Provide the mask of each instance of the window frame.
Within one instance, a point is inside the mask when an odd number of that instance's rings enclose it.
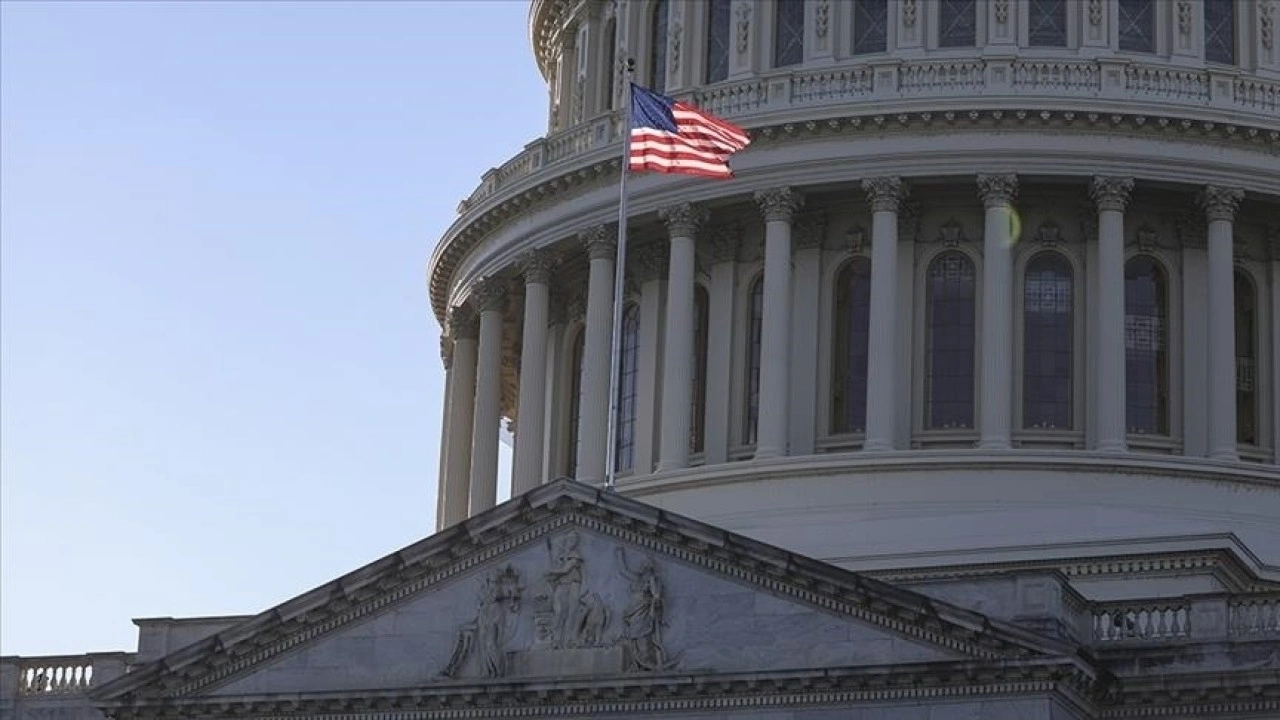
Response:
[[[1086,383],[1087,343],[1086,326],[1087,303],[1085,262],[1076,245],[1065,239],[1056,245],[1048,246],[1032,241],[1023,243],[1015,259],[1014,338],[1014,392],[1015,396],[1013,436],[1015,447],[1038,447],[1047,446],[1080,448],[1085,446],[1086,402]],[[1046,253],[1057,255],[1065,260],[1072,274],[1072,310],[1071,327],[1072,339],[1070,427],[1057,429],[1026,428],[1024,418],[1026,317],[1025,312],[1025,289],[1027,268],[1034,259]]]
[[[713,84],[726,81],[730,76],[733,52],[733,44],[734,24],[732,12],[732,0],[705,0],[705,10],[701,14],[702,31],[700,35],[703,42],[701,57],[702,66],[698,76],[702,78],[704,84]],[[725,28],[724,51],[724,77],[716,79],[711,78],[714,22],[713,17],[717,5],[722,3],[728,19]]]
[[[1182,451],[1183,442],[1182,407],[1184,396],[1181,389],[1183,380],[1182,310],[1179,253],[1172,254],[1162,248],[1144,248],[1133,245],[1127,245],[1121,273],[1127,273],[1128,264],[1136,257],[1150,257],[1159,265],[1164,273],[1167,286],[1168,355],[1168,394],[1169,414],[1167,435],[1129,432],[1129,423],[1127,417],[1124,424],[1127,442],[1131,449],[1178,453]],[[1132,226],[1126,217],[1126,230],[1147,224],[1145,220]],[[1124,404],[1127,416],[1128,396],[1127,386],[1128,379],[1126,366],[1126,393]],[[1125,313],[1127,316],[1127,301],[1125,301]],[[1122,290],[1122,294],[1127,292],[1127,287]]]
[[[860,250],[843,253],[829,264],[829,276],[824,279],[822,294],[823,312],[819,320],[822,324],[821,333],[825,338],[820,347],[820,351],[825,356],[820,366],[820,385],[825,384],[825,391],[817,409],[821,420],[821,437],[825,440],[824,447],[835,444],[858,445],[865,436],[866,417],[863,431],[837,430],[835,393],[837,388],[837,370],[839,366],[839,339],[838,324],[840,320],[837,304],[839,298],[841,275],[856,263],[866,263],[868,291],[871,283],[871,257],[869,251]],[[868,332],[867,351],[870,352],[870,338]]]
[[[914,328],[912,349],[912,447],[947,447],[970,448],[979,437],[979,391],[978,386],[983,333],[983,294],[981,290],[984,276],[981,252],[974,241],[966,239],[955,245],[927,241],[916,244],[918,248],[913,279]],[[967,255],[974,266],[975,277],[974,326],[974,407],[973,427],[960,429],[936,429],[926,427],[928,342],[928,269],[937,256],[950,251],[957,251]],[[931,219],[930,224],[941,225],[953,219],[970,228],[983,226],[981,220],[976,220],[969,214],[960,215],[945,212]]]
[[[1244,52],[1247,46],[1247,42],[1242,42],[1242,16],[1246,14],[1241,4],[1235,0],[1200,0],[1200,11],[1201,55],[1205,63],[1223,67],[1243,68]],[[1209,58],[1209,29],[1208,16],[1210,3],[1221,2],[1231,8],[1232,15],[1229,25],[1232,34],[1231,42],[1232,60],[1226,61]],[[1248,33],[1244,33],[1243,37],[1247,37]]]
[[[862,58],[887,53],[894,47],[895,37],[894,8],[891,0],[883,0],[886,5],[886,13],[884,33],[885,39],[885,48],[880,50],[859,51],[857,47],[857,41],[860,31],[858,22],[859,14],[859,9],[863,0],[857,0],[847,8],[848,17],[847,26],[847,56],[851,58]]]
[[[672,3],[668,0],[652,0],[642,17],[645,19],[646,43],[648,51],[646,57],[646,87],[661,94],[666,92],[669,34]],[[657,21],[660,10],[665,10],[660,41],[657,26]],[[661,78],[661,85],[656,81]]]
[[[942,1],[924,3],[929,21],[927,35],[927,49],[934,50],[964,52],[983,47],[986,43],[986,24],[984,14],[985,4],[974,0],[973,4],[974,12],[974,41],[972,45],[942,45]]]
[[[1069,49],[1078,45],[1076,34],[1077,10],[1075,6],[1081,4],[1070,0],[1060,0],[1063,14],[1063,44],[1033,44],[1032,39],[1032,11],[1034,4],[1043,0],[1023,0],[1019,10],[1019,45],[1027,48],[1046,49]]]
[[[620,318],[623,327],[620,333],[618,359],[619,366],[615,423],[614,453],[614,473],[619,474],[628,474],[634,472],[638,445],[639,415],[640,398],[642,390],[639,381],[642,349],[641,344],[641,307],[639,302],[625,302]],[[634,385],[631,389],[631,414],[628,420],[631,431],[629,446],[630,454],[628,463],[623,465],[623,416],[624,410],[623,399],[628,394],[625,382],[626,374],[623,369],[627,360],[627,344],[628,338],[627,323],[634,318],[635,328],[635,340],[632,349],[634,356],[634,367],[632,374]]]
[[[775,0],[772,4],[773,12],[769,15],[770,25],[769,37],[770,41],[770,50],[768,57],[770,69],[778,70],[797,67],[805,63],[809,49],[807,45],[808,24],[809,20],[808,4],[807,0]],[[781,23],[780,24],[781,8],[790,4],[801,8],[799,57],[795,61],[784,64],[779,62]]]
[[[1151,38],[1152,42],[1150,50],[1125,49],[1121,47],[1120,22],[1120,2],[1117,0],[1110,13],[1110,17],[1112,25],[1110,46],[1120,53],[1132,53],[1138,56],[1147,57],[1164,53],[1162,31],[1165,26],[1165,4],[1157,0],[1147,0],[1151,5]]]

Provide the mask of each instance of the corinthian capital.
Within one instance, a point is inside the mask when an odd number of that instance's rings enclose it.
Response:
[[[477,339],[479,332],[478,318],[472,307],[468,304],[456,306],[449,311],[448,320],[449,333],[454,341],[465,339]]]
[[[1124,211],[1129,201],[1131,192],[1134,186],[1134,179],[1129,177],[1119,177],[1095,176],[1090,187],[1090,194],[1100,211]]]
[[[1211,222],[1217,220],[1233,221],[1239,203],[1243,199],[1244,193],[1242,189],[1208,185],[1204,187],[1198,197],[1199,204],[1204,208],[1207,220]]]
[[[709,214],[704,205],[692,203],[682,203],[664,207],[658,209],[658,216],[666,224],[671,237],[693,237],[701,226],[707,221]]]
[[[1017,196],[1018,186],[1017,175],[1010,173],[1004,174],[978,174],[977,181],[980,195],[985,207],[989,208],[1006,206],[1010,205]]]
[[[446,371],[451,369],[453,356],[453,342],[451,337],[446,333],[441,333],[439,340],[439,348],[442,363]]]
[[[759,206],[766,222],[771,221],[779,221],[790,222],[798,209],[803,206],[803,197],[796,191],[788,187],[757,191],[753,197]]]
[[[901,202],[907,195],[907,188],[898,176],[887,176],[886,177],[870,178],[862,181],[862,188],[866,192],[867,198],[873,212],[897,212]]]
[[[506,286],[500,279],[489,277],[478,279],[473,285],[472,295],[475,299],[476,304],[481,312],[496,311],[501,311],[505,308],[506,294]]]
[[[587,251],[589,259],[613,259],[616,253],[617,243],[617,229],[616,224],[595,226],[579,233],[579,238]]]
[[[518,264],[526,284],[546,284],[550,282],[551,274],[556,264],[556,257],[548,251],[540,249],[534,249],[519,258]]]

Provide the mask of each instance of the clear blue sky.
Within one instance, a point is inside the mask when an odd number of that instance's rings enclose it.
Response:
[[[545,130],[546,91],[530,54],[523,1],[110,3],[6,2],[0,4],[0,565],[0,653],[30,655],[135,649],[134,617],[256,613],[428,534],[433,528],[443,373],[424,278],[430,251],[482,174]]]

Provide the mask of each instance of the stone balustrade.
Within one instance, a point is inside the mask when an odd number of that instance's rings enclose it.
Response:
[[[5,683],[4,694],[33,700],[44,698],[56,698],[82,696],[92,688],[118,677],[128,670],[131,655],[127,653],[95,653],[82,655],[60,656],[11,657],[0,659],[3,664]]]
[[[1140,103],[1147,112],[1156,113],[1178,107],[1211,108],[1237,113],[1241,122],[1252,120],[1280,131],[1280,82],[1234,75],[1177,65],[1102,59],[1068,59],[1028,57],[1010,60],[958,59],[876,63],[777,72],[706,86],[683,98],[717,114],[751,125],[751,117],[854,101],[873,101],[887,103],[923,98],[990,99],[1014,95],[1025,105],[1032,95],[1043,92],[1046,100],[1093,99]],[[548,166],[618,142],[621,117],[611,112],[531,142],[520,154],[485,174],[481,184],[458,208],[460,214]],[[1081,113],[1094,109],[1083,104]]]
[[[1280,637],[1280,593],[1239,595],[1209,595],[1174,598],[1095,603],[1091,607],[1094,642],[1103,645],[1126,641],[1161,642],[1191,639],[1219,639],[1246,640]]]
[[[1254,596],[1241,596],[1233,598],[1228,602],[1230,635],[1243,638],[1264,637],[1280,637],[1280,596],[1271,594]]]
[[[1094,641],[1101,643],[1128,640],[1141,640],[1150,641],[1184,639],[1191,636],[1190,603],[1174,600],[1135,604],[1128,603],[1118,604],[1097,604],[1093,611]]]

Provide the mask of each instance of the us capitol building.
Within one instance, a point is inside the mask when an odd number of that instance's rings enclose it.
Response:
[[[447,375],[436,534],[254,616],[140,620],[137,652],[2,659],[0,716],[22,720],[570,718],[971,719],[1280,718],[1280,54],[1276,0],[533,0],[528,20],[535,58],[548,87],[549,132],[482,177],[432,254],[427,277]],[[637,82],[740,123],[753,137],[729,182],[643,174],[631,178],[617,410],[616,493],[604,490],[625,57],[635,59]],[[513,500],[497,505],[499,433],[514,432]]]

